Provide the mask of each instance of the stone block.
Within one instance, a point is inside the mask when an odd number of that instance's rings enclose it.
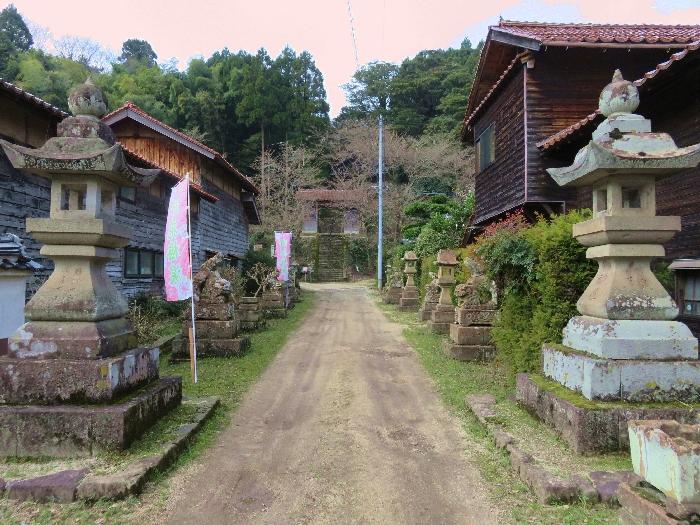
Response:
[[[429,329],[433,332],[446,335],[449,334],[450,322],[436,322],[431,320],[427,323]]]
[[[617,497],[621,507],[620,518],[621,525],[688,525],[688,522],[684,520],[679,520],[667,514],[666,510],[659,504],[646,498],[638,490],[623,482],[618,488]]]
[[[698,341],[684,323],[672,321],[630,320],[613,320],[583,316],[577,316],[570,319],[563,331],[563,345],[604,358],[617,359],[654,359],[658,360],[675,359],[698,359]]]
[[[486,309],[476,308],[472,309],[468,307],[462,307],[457,309],[455,316],[455,321],[459,324],[464,326],[475,325],[491,325],[495,319],[498,311],[494,309]]]
[[[446,355],[456,360],[472,362],[481,362],[493,360],[496,354],[496,347],[489,345],[465,345],[457,344],[449,340],[443,341],[443,350]]]
[[[453,342],[459,345],[490,345],[491,341],[491,326],[463,326],[456,324],[452,324],[450,327],[450,337]]]
[[[589,477],[598,495],[601,502],[610,505],[615,505],[618,503],[617,494],[620,484],[625,483],[632,485],[636,485],[642,479],[634,473],[629,471],[610,472],[602,471],[589,472]]]
[[[678,406],[656,406],[634,405],[627,403],[614,403],[592,402],[580,396],[577,402],[575,393],[567,393],[566,399],[555,393],[562,388],[555,383],[541,378],[534,380],[526,374],[517,374],[516,399],[527,410],[554,429],[571,448],[575,452],[581,454],[592,454],[625,450],[629,449],[628,420],[674,419],[681,422],[694,423],[700,414],[700,408],[694,407],[683,408]]]
[[[53,321],[31,321],[26,323],[9,338],[9,356],[24,359],[44,359],[49,358],[78,359],[94,359],[113,356],[136,347],[136,340],[130,323],[124,318],[96,322],[84,321],[65,322]]]
[[[195,315],[197,320],[231,320],[234,316],[234,303],[208,303],[200,301],[196,305]]]
[[[660,421],[630,421],[628,427],[630,443],[630,450],[634,471],[646,481],[665,494],[666,497],[682,505],[700,504],[700,480],[696,473],[700,472],[700,425],[684,425],[672,420]]]
[[[30,457],[34,456],[75,457],[90,456],[102,451],[124,450],[152,424],[169,410],[179,405],[181,398],[181,377],[166,377],[141,390],[121,403],[97,406],[81,405],[31,406],[0,406],[0,456]]]
[[[424,303],[418,313],[418,317],[420,321],[427,321],[431,319],[431,315],[437,303]]]
[[[233,338],[237,335],[239,328],[239,321],[231,319],[231,320],[195,320],[196,336],[197,340],[206,339],[228,339]],[[187,335],[192,322],[187,320],[183,322],[183,336]]]
[[[229,339],[197,339],[197,354],[198,358],[216,357],[234,357],[243,355],[250,347],[250,339],[246,336]],[[171,355],[171,359],[176,361],[189,359],[189,351],[186,338],[181,338],[180,341],[173,345],[173,350]]]
[[[647,360],[614,360],[600,358],[562,346],[551,346],[544,344],[542,351],[543,371],[544,375],[591,400],[623,400],[637,402],[662,402],[674,400],[692,402],[700,400],[700,360],[678,360],[655,361]]]
[[[0,358],[0,403],[13,405],[24,404],[97,403],[107,403],[158,378],[159,348],[138,348],[117,357],[96,360],[36,359],[24,359]]]
[[[259,322],[262,316],[259,310],[241,310],[239,309],[236,313],[237,319],[242,322]]]
[[[77,492],[77,488],[80,482],[88,472],[87,468],[78,470],[67,470],[44,476],[24,480],[12,481],[7,484],[7,497],[14,500],[23,501],[29,500],[41,503],[57,502],[62,503],[67,503],[75,501]]]

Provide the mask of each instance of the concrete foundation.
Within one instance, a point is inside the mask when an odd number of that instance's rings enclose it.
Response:
[[[675,400],[695,402],[700,400],[700,360],[672,360],[660,361],[627,359],[623,360],[614,360],[601,358],[565,347],[544,345],[542,351],[543,372],[545,376],[578,393],[591,400],[622,400],[636,402],[661,402]]]
[[[614,320],[584,316],[576,316],[571,319],[563,331],[563,345],[604,358],[615,359],[655,359],[659,360],[672,359],[698,359],[698,342],[684,323],[672,321],[628,320]]]

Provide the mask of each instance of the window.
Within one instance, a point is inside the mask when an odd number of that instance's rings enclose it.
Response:
[[[495,140],[494,125],[492,124],[481,133],[476,141],[475,146],[477,158],[477,167],[479,172],[483,171],[483,170],[495,161]]]
[[[358,210],[355,209],[345,210],[344,225],[344,233],[349,234],[354,234],[359,233],[359,215]]]
[[[683,272],[687,275],[684,280],[682,303],[682,314],[690,316],[700,316],[700,272],[694,272]]]
[[[304,216],[302,230],[303,233],[317,233],[318,229],[318,216],[316,207],[312,208],[314,209],[308,211]]]
[[[131,278],[147,278],[154,277],[163,278],[163,253],[150,250],[134,248],[125,248],[124,253],[124,277]]]
[[[190,212],[191,216],[195,217],[199,214],[200,206],[200,199],[198,195],[190,193]]]
[[[119,198],[126,201],[134,203],[136,199],[136,187],[119,187]]]
[[[163,198],[164,194],[164,188],[162,182],[156,179],[149,187],[149,192],[151,196],[158,198]]]

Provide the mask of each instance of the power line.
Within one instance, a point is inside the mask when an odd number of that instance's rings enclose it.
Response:
[[[360,68],[359,58],[357,45],[355,28],[354,19],[352,12],[351,5],[351,0],[347,0],[347,5],[350,24],[351,33],[354,51],[354,55],[356,66],[356,70],[359,70]]]

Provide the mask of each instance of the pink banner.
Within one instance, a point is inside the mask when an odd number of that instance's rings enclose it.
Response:
[[[192,296],[192,288],[189,245],[188,220],[188,203],[189,183],[186,179],[177,184],[172,190],[169,205],[165,232],[164,253],[164,276],[166,296],[166,300],[175,301],[187,299]]]
[[[291,259],[291,251],[292,233],[288,232],[275,232],[275,242],[276,268],[278,271],[278,281],[289,281],[289,271]]]

